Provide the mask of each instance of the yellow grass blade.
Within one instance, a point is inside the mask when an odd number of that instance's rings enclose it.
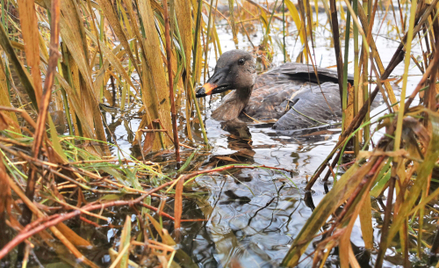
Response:
[[[414,184],[410,190],[410,195],[408,195],[401,206],[399,213],[395,217],[392,226],[390,227],[387,239],[387,245],[389,245],[393,239],[396,234],[400,229],[407,216],[408,216],[419,196],[421,192],[427,185],[429,178],[431,177],[432,171],[439,156],[439,114],[428,111],[430,110],[425,110],[429,115],[429,119],[431,120],[432,128],[432,137],[428,146],[427,151],[425,155],[424,160],[419,166],[417,170],[418,175]]]
[[[26,60],[31,69],[32,78],[35,91],[36,100],[39,102],[41,98],[42,94],[42,81],[40,73],[39,64],[39,34],[36,15],[35,10],[35,5],[33,0],[18,0],[18,4],[20,16],[20,21],[23,38],[25,44],[24,48],[26,53]]]
[[[331,191],[327,194],[316,208],[311,216],[295,239],[288,253],[284,259],[281,265],[293,267],[297,264],[301,256],[315,235],[328,218],[339,205],[347,199],[355,189],[356,186],[360,183],[361,179],[369,170],[373,163],[371,161],[361,167],[355,164],[343,175]]]
[[[123,230],[121,235],[119,249],[119,254],[123,254],[118,265],[116,266],[119,268],[127,268],[128,266],[129,255],[129,251],[124,251],[125,247],[129,247],[131,238],[130,234],[131,232],[131,218],[127,215]]]
[[[113,30],[133,63],[136,70],[139,74],[141,73],[139,69],[138,70],[137,62],[134,57],[130,48],[128,41],[128,39],[125,34],[123,29],[119,22],[119,20],[113,8],[113,6],[110,0],[97,0],[104,13],[105,17],[109,22]]]
[[[9,60],[12,64],[16,71],[19,78],[23,85],[23,86],[27,93],[35,108],[38,109],[38,105],[36,100],[35,91],[30,76],[25,68],[18,58],[4,29],[2,25],[0,28],[0,44],[2,47]]]
[[[4,68],[3,60],[0,56],[0,106],[11,107],[13,107],[12,106],[7,85],[8,85],[6,75]],[[13,112],[5,112],[18,126],[18,120],[16,114]],[[21,129],[13,126],[12,130],[17,133],[21,133]]]
[[[154,15],[149,1],[139,1],[139,12],[143,23],[145,35],[149,37],[144,40],[147,50],[143,52],[145,59],[142,63],[146,63],[142,69],[142,75],[144,79],[142,87],[142,95],[145,108],[149,109],[149,112],[153,120],[160,119],[161,122],[166,130],[171,130],[171,124],[169,96],[166,76],[164,70],[160,43],[154,20]],[[163,140],[163,144],[166,148],[172,143],[166,136]],[[158,149],[159,144],[156,143],[152,149]],[[156,139],[158,143],[160,139]]]
[[[372,215],[371,198],[369,193],[368,192],[364,194],[368,197],[366,197],[362,206],[362,208],[359,213],[360,220],[363,239],[365,244],[365,248],[370,250],[373,249],[373,232],[372,219]]]
[[[285,0],[285,3],[287,7],[290,12],[291,17],[292,17],[297,29],[298,29],[301,43],[304,44],[306,40],[305,35],[306,35],[305,30],[305,28],[303,24],[299,14],[298,11],[295,6],[291,1],[292,0]],[[302,55],[307,55],[307,52],[305,48]]]
[[[87,34],[94,44],[99,45],[103,54],[103,56],[116,70],[125,80],[132,88],[136,88],[135,87],[122,64],[118,57],[113,53],[113,51],[108,48],[107,47],[104,42],[102,42],[98,40],[97,41],[95,37],[91,32],[87,31],[86,32]]]
[[[50,114],[48,116],[49,128],[52,140],[52,146],[53,148],[56,152],[62,159],[64,163],[67,163],[68,161],[66,156],[64,152],[60,143],[57,131],[52,119],[52,118]]]

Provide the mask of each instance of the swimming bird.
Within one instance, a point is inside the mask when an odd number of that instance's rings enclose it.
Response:
[[[250,53],[242,50],[232,50],[222,54],[218,60],[213,74],[203,86],[197,90],[196,97],[198,98],[231,90],[234,90],[225,97],[219,107],[212,112],[212,118],[219,121],[241,120],[246,121],[253,119],[261,121],[274,119],[278,121],[272,127],[280,130],[291,129],[300,129],[329,124],[340,119],[342,115],[337,73],[338,72],[324,68],[316,67],[318,80],[315,72],[315,68],[311,65],[299,63],[286,63],[257,76],[255,60]]]

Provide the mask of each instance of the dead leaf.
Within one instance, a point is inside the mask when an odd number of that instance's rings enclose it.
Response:
[[[1,111],[0,112],[0,130],[4,130],[10,128],[10,127],[14,127],[15,129],[19,129],[19,128],[15,121],[12,119],[5,113]]]
[[[220,160],[232,162],[237,163],[238,161],[230,157],[224,156],[216,156],[214,157]]]

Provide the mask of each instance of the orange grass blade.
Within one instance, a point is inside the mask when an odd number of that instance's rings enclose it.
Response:
[[[183,188],[184,180],[180,179],[177,184],[176,186],[175,195],[174,212],[175,222],[175,229],[179,229],[181,226],[181,220],[183,200],[182,201]]]
[[[37,102],[39,102],[41,98],[42,94],[42,81],[40,73],[39,64],[40,60],[39,51],[39,34],[36,15],[35,8],[34,0],[18,0],[19,14],[20,21],[23,38],[25,45],[24,47],[26,55],[26,59],[27,63],[31,69],[31,73]]]

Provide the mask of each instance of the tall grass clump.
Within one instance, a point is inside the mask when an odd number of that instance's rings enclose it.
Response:
[[[177,176],[177,180],[167,176],[158,164],[148,161],[147,153],[174,148],[176,167],[180,166],[180,145],[191,150],[189,159],[178,171],[178,176],[186,169],[194,156],[192,147],[180,142],[179,135],[185,137],[185,143],[194,144],[207,143],[199,106],[194,100],[194,89],[201,76],[203,49],[208,49],[207,42],[219,48],[218,39],[214,37],[215,25],[202,20],[202,12],[211,9],[200,1],[156,1],[100,0],[96,1],[58,0],[1,0],[0,5],[1,10],[0,43],[0,184],[2,188],[0,195],[0,259],[18,260],[27,263],[32,242],[54,249],[56,255],[72,265],[77,258],[90,267],[99,267],[84,254],[84,248],[92,246],[90,242],[77,234],[64,223],[78,218],[83,224],[98,228],[108,224],[110,211],[118,207],[134,207],[139,220],[133,227],[129,216],[121,228],[119,250],[110,250],[113,266],[127,267],[134,264],[129,258],[131,249],[148,245],[148,253],[153,261],[148,264],[167,266],[174,261],[175,255],[183,263],[193,265],[183,252],[175,248],[173,238],[163,232],[163,224],[152,217],[155,213],[174,219],[177,230],[181,221],[182,191],[185,178]],[[116,135],[107,123],[106,112],[117,109],[122,116],[134,108],[142,119],[130,142],[140,147],[142,160],[132,158],[118,147]],[[165,196],[171,189],[176,205],[173,217],[161,212],[154,200],[162,190]],[[130,235],[134,229],[142,230],[134,241]],[[197,40],[206,35],[208,41],[203,44]],[[160,243],[153,235],[158,233],[162,235]],[[62,246],[54,246],[54,237],[60,242]],[[29,239],[39,233],[39,239]],[[194,133],[203,133],[198,139]],[[53,210],[43,208],[59,207]],[[174,170],[170,176],[176,176]]]
[[[400,43],[387,67],[383,65],[380,54],[380,48],[376,46],[372,30],[375,25],[382,23],[376,16],[379,5],[378,1],[361,2],[354,0],[341,2],[331,1],[327,4],[331,11],[331,26],[337,63],[344,112],[343,129],[338,142],[328,157],[321,165],[308,183],[306,189],[311,190],[313,185],[328,166],[324,181],[333,176],[334,186],[325,196],[295,239],[288,254],[283,261],[283,265],[293,267],[297,265],[305,258],[303,254],[314,239],[313,266],[323,265],[334,248],[338,248],[338,254],[341,267],[359,267],[350,239],[355,222],[359,218],[361,225],[361,232],[366,251],[376,254],[372,264],[376,267],[382,267],[386,252],[389,246],[401,254],[405,267],[411,267],[410,259],[414,256],[422,260],[428,251],[438,253],[437,238],[431,243],[431,238],[427,241],[424,235],[424,217],[429,209],[429,202],[436,199],[439,193],[433,186],[436,180],[434,174],[439,156],[438,145],[439,141],[437,103],[437,63],[439,59],[437,8],[437,0],[430,3],[413,1],[407,5],[407,10],[400,7],[387,6],[387,12],[393,12],[394,17],[403,18],[398,24]],[[356,158],[350,168],[337,179],[333,171],[341,161],[346,147],[353,145]],[[381,208],[383,219],[379,238],[374,236],[371,200],[386,199]],[[397,102],[394,91],[390,83],[389,76],[398,64],[403,62],[404,66],[400,98]],[[420,69],[423,75],[413,92],[409,95],[407,86],[408,68],[413,61]],[[386,115],[370,116],[370,105],[380,91],[387,106]],[[338,10],[346,9],[346,37],[344,41],[344,51],[341,51],[340,36],[338,24],[340,20]],[[370,134],[372,128],[385,130],[385,134],[376,144],[372,144]],[[349,60],[354,63],[354,85],[349,85],[346,81]],[[421,46],[422,63],[418,62],[411,52],[412,46]],[[349,42],[353,39],[354,59],[348,59]],[[417,96],[421,101],[419,105],[411,105]],[[409,242],[413,236],[415,243]]]

